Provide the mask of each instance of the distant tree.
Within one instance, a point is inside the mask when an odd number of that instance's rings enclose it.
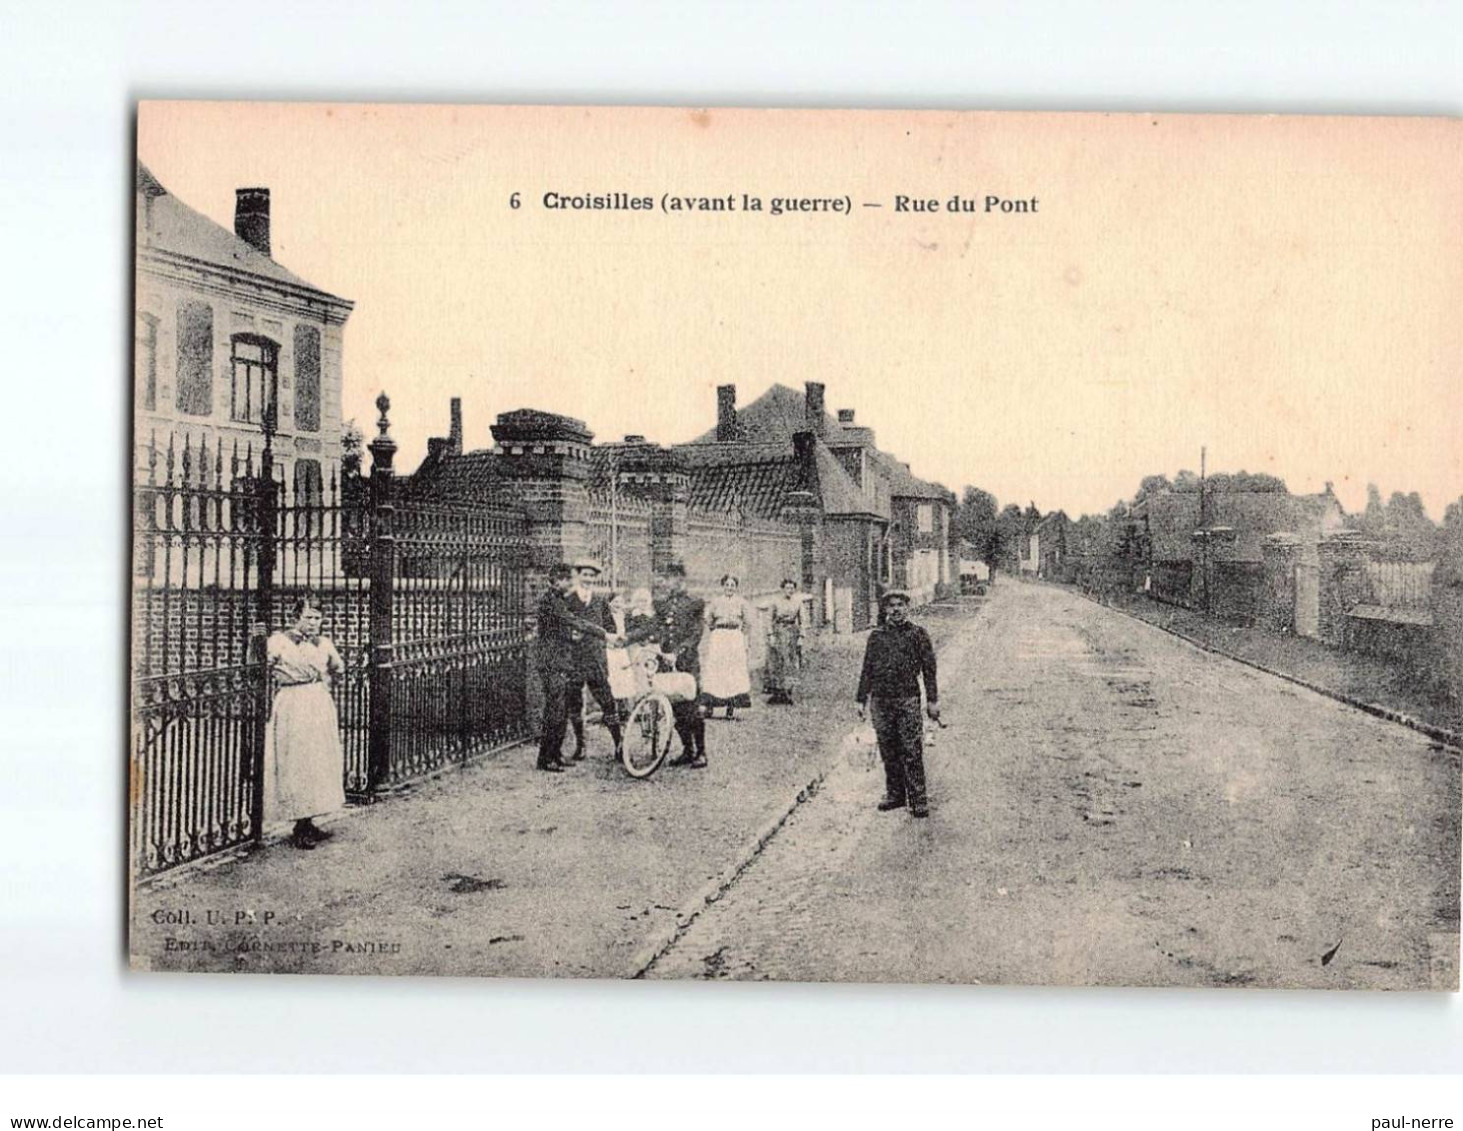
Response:
[[[1140,502],[1149,496],[1173,489],[1173,485],[1166,475],[1159,474],[1146,476],[1142,480],[1134,497],[1134,502]]]
[[[1196,493],[1199,489],[1200,478],[1196,473],[1190,470],[1185,469],[1179,471],[1173,479],[1172,487],[1175,492],[1186,493]]]
[[[1266,473],[1250,473],[1242,470],[1227,477],[1227,490],[1238,492],[1263,493],[1288,493],[1288,488],[1284,481],[1277,477]],[[1215,479],[1221,478],[1215,475]]]
[[[972,546],[978,560],[994,565],[998,557],[996,544],[998,540],[997,526],[998,504],[995,495],[976,487],[966,485],[954,517],[952,525],[957,539]]]
[[[342,424],[341,447],[341,471],[344,476],[359,475],[361,471],[364,443],[363,433],[353,418]]]
[[[1368,536],[1374,538],[1381,538],[1385,535],[1386,513],[1378,486],[1370,482],[1367,486],[1367,502],[1363,513],[1358,520],[1360,529]]]
[[[1019,571],[1019,562],[1023,547],[1024,520],[1021,508],[1013,503],[1002,509],[996,520],[996,543],[994,549],[994,558],[1001,568],[1013,573]]]
[[[1434,556],[1438,548],[1438,528],[1428,516],[1419,493],[1414,492],[1404,495],[1401,491],[1392,493],[1385,507],[1383,537],[1390,550],[1411,560],[1426,560]]]

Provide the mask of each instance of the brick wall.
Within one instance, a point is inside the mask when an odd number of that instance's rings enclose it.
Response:
[[[742,594],[750,598],[776,593],[785,578],[797,580],[802,577],[802,540],[800,530],[792,524],[745,518],[739,515],[696,510],[688,512],[685,548],[682,559],[686,568],[688,588],[698,592],[710,592],[716,589],[722,576],[730,574],[738,577]]]

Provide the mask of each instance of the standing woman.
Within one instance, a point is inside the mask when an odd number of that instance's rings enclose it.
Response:
[[[734,718],[735,707],[750,707],[750,679],[748,663],[748,643],[752,622],[752,612],[746,601],[738,595],[739,581],[730,573],[721,579],[722,594],[707,603],[705,615],[708,632],[702,678],[703,699],[710,714],[717,706],[726,706],[728,719]]]
[[[797,583],[791,579],[785,579],[781,586],[781,595],[768,602],[764,607],[768,615],[768,653],[764,684],[771,704],[791,705],[802,663],[803,610],[805,604]]]
[[[334,834],[315,825],[313,817],[344,807],[343,756],[336,710],[330,689],[330,680],[343,674],[344,664],[330,639],[321,635],[323,615],[317,601],[308,595],[300,598],[294,608],[295,624],[291,629],[271,635],[267,642],[267,659],[275,692],[265,738],[264,763],[264,812],[266,822],[295,819],[291,842],[298,849],[312,849]]]

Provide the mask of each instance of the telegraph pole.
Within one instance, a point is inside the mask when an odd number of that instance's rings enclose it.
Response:
[[[1206,480],[1207,446],[1201,446],[1200,507],[1199,517],[1200,521],[1200,530],[1203,609],[1207,616],[1211,610],[1209,576],[1209,538],[1206,491]]]
[[[617,562],[618,552],[618,449],[610,447],[610,470],[611,474],[610,491],[611,513],[610,561],[609,565],[610,587],[613,592],[618,590]]]

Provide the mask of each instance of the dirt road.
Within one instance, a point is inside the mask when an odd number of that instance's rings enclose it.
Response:
[[[1052,588],[1007,583],[946,654],[941,680],[948,722],[927,755],[934,815],[926,822],[874,811],[883,776],[845,761],[720,900],[705,911],[649,972],[652,977],[1119,985],[1240,986],[1406,989],[1453,988],[1458,980],[1459,755],[1413,733],[1218,656],[1205,654],[1145,624]]]

